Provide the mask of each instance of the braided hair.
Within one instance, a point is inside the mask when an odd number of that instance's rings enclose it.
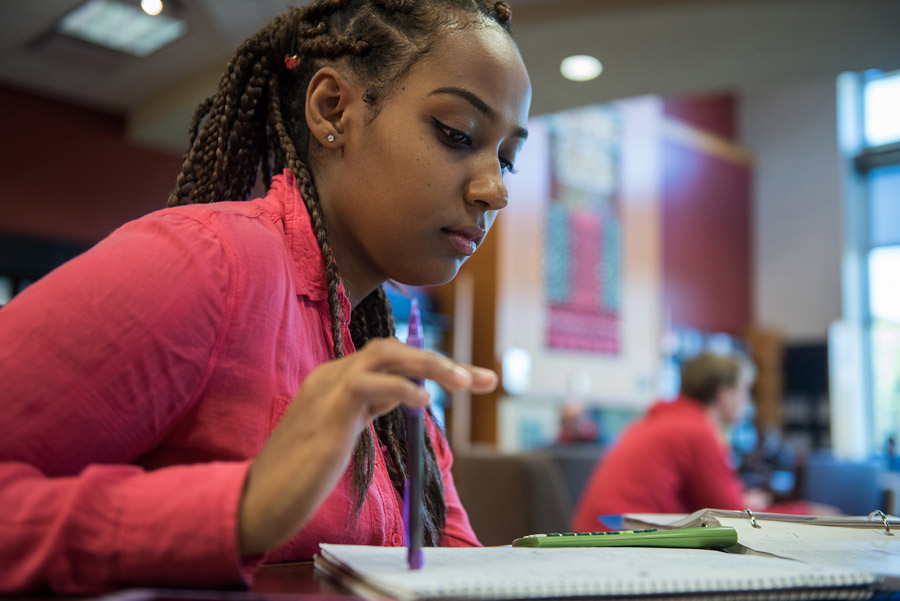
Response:
[[[370,120],[376,117],[381,103],[390,95],[396,82],[441,39],[441,31],[486,22],[509,32],[510,8],[505,2],[489,0],[319,0],[280,16],[241,45],[227,66],[215,94],[197,106],[190,127],[190,146],[168,202],[168,206],[248,199],[259,180],[268,190],[274,174],[290,169],[298,184],[324,260],[334,356],[344,356],[341,333],[342,317],[338,294],[340,279],[310,166],[311,135],[305,120],[305,95],[311,79],[319,69],[341,60],[366,87],[363,98],[370,110]],[[361,348],[369,338],[394,336],[394,325],[389,302],[381,285],[353,308],[348,325],[355,348]],[[425,437],[425,544],[438,546],[446,521],[446,505],[441,475],[430,437]],[[389,453],[388,470],[393,485],[402,495],[406,472],[407,444],[403,411],[398,408],[374,420],[375,435]],[[376,445],[368,428],[361,435],[354,450],[352,479],[356,512],[360,510],[373,477]]]

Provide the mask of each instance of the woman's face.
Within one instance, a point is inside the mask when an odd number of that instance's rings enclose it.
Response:
[[[379,114],[370,124],[345,130],[338,181],[329,183],[322,201],[339,269],[351,294],[359,298],[388,278],[410,285],[440,284],[453,278],[464,261],[473,254],[508,199],[504,179],[512,168],[527,134],[525,130],[531,95],[530,81],[520,55],[508,34],[493,26],[474,25],[451,32],[414,66],[381,105]]]

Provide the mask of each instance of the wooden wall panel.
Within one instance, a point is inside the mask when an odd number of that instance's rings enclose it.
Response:
[[[181,167],[182,157],[132,145],[126,139],[123,119],[115,114],[90,110],[0,87],[0,130],[3,140],[0,150],[0,231],[43,238],[94,244],[124,222],[165,206]]]
[[[751,187],[752,160],[747,153],[720,138],[669,120],[662,141],[662,204],[663,302],[670,320],[674,323],[708,332],[724,332],[739,335],[753,323]]]

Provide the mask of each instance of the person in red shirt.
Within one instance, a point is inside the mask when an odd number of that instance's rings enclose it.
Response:
[[[191,127],[191,144],[167,207],[125,225],[85,253],[41,279],[0,310],[0,593],[42,590],[80,594],[127,586],[214,587],[248,584],[261,562],[310,558],[321,542],[403,545],[402,498],[406,456],[404,407],[426,407],[429,395],[413,379],[430,379],[449,390],[491,391],[497,374],[402,344],[393,337],[393,319],[382,285],[389,280],[416,286],[445,283],[475,251],[508,199],[504,179],[524,141],[532,88],[520,54],[509,33],[510,8],[503,2],[428,0],[409,2],[323,0],[287,12],[244,42],[229,63],[216,93],[199,106]],[[425,466],[425,540],[427,545],[478,545],[450,477],[451,452],[440,428],[428,421]],[[267,188],[264,197],[248,201],[257,185]]]
[[[758,489],[745,490],[732,463],[730,452],[723,434],[725,427],[738,421],[748,402],[755,371],[750,361],[708,353],[702,353],[682,363],[680,395],[674,400],[654,403],[642,418],[628,427],[619,440],[599,461],[580,499],[572,525],[575,531],[593,531],[599,528],[598,516],[628,513],[687,513],[704,508],[740,509],[745,508],[762,510],[770,503],[769,495]]]

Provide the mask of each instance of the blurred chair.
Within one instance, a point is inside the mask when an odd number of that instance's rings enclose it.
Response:
[[[570,523],[582,493],[602,456],[605,446],[601,443],[572,443],[568,444],[557,444],[543,448],[534,452],[544,455],[550,459],[563,481],[566,491],[568,524]]]
[[[489,546],[510,544],[514,538],[536,533],[568,531],[569,509],[573,502],[568,497],[566,485],[551,458],[539,452],[504,453],[491,449],[473,449],[454,453],[453,475],[456,487],[474,530],[482,544]]]
[[[831,505],[848,515],[867,515],[875,509],[886,511],[890,508],[884,507],[885,497],[882,480],[883,467],[878,460],[847,461],[836,458],[828,451],[822,450],[814,453],[808,458],[803,472],[804,490],[803,496],[807,500]]]

